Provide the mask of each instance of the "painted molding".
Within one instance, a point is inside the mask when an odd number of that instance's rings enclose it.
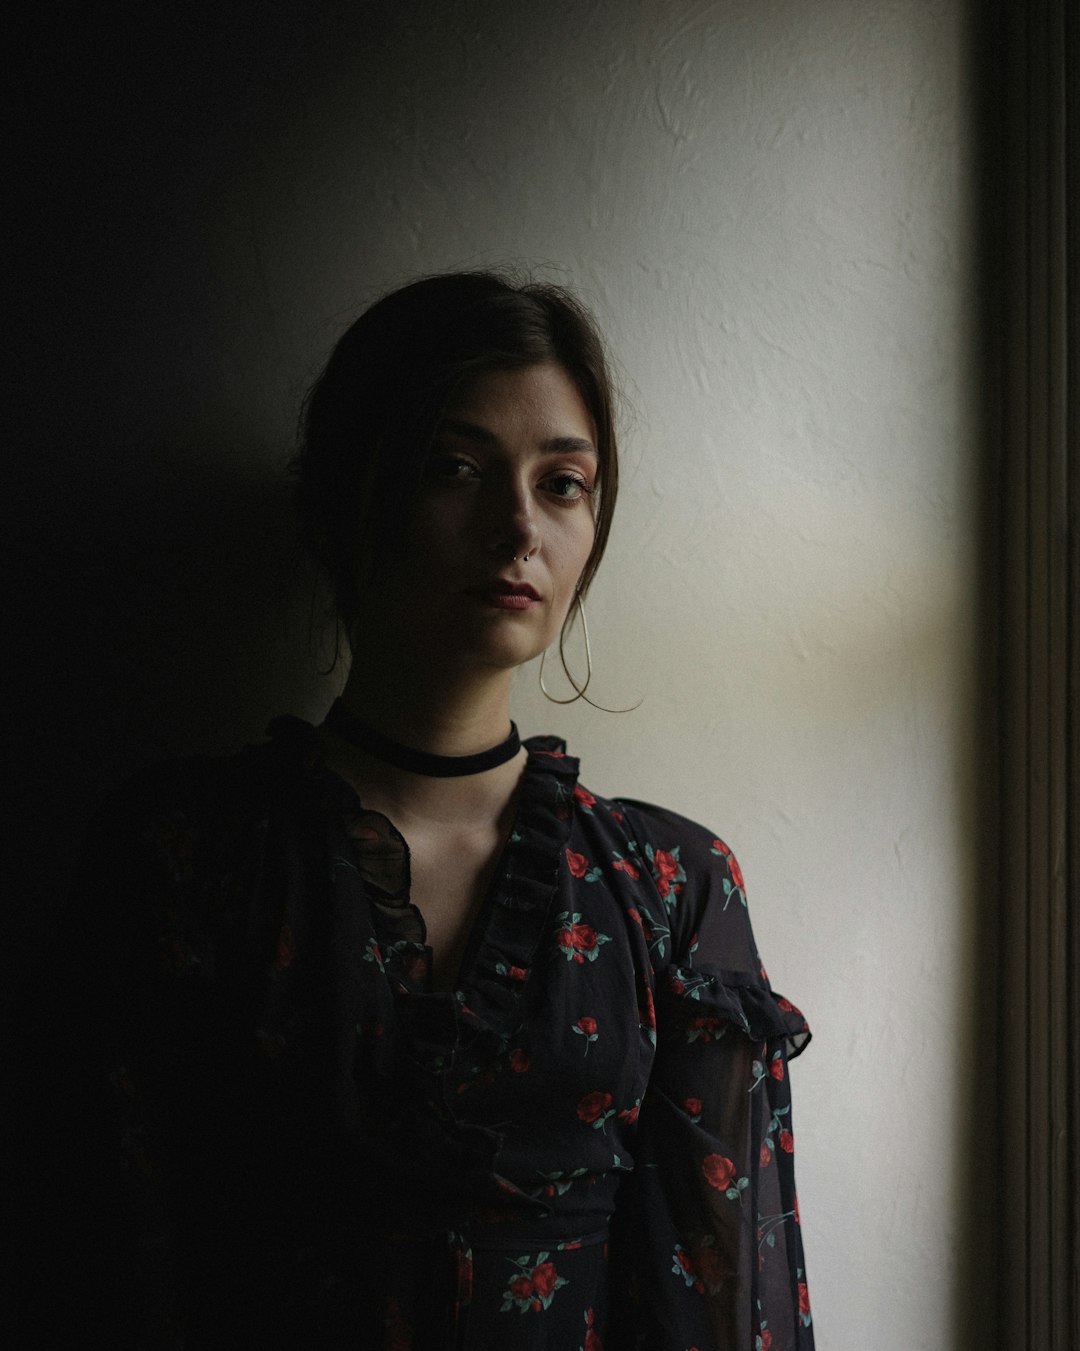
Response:
[[[1002,763],[1001,1016],[1002,1159],[998,1187],[1003,1222],[999,1288],[1002,1346],[1009,1351],[1075,1351],[1080,1345],[1080,955],[1078,914],[1080,858],[1080,586],[1078,580],[1080,385],[1077,368],[1080,249],[1078,105],[1080,14],[1074,0],[1029,0],[1003,20],[1002,62],[1006,78],[1003,261],[1007,292],[1004,316],[1003,444],[1001,512]]]

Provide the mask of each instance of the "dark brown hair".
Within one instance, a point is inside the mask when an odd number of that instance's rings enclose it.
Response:
[[[410,501],[419,484],[424,462],[444,408],[465,382],[484,371],[556,362],[571,377],[596,427],[598,459],[595,540],[579,584],[584,596],[604,552],[616,499],[618,476],[612,385],[602,339],[590,314],[572,294],[560,286],[534,283],[517,284],[493,272],[479,271],[428,276],[390,293],[371,306],[343,335],[304,404],[301,449],[290,465],[295,477],[295,501],[303,542],[330,578],[339,617],[351,637],[357,620],[359,581],[376,574],[381,563],[394,557]]]

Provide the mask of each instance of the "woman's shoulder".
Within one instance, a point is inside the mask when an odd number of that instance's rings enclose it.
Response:
[[[544,771],[564,779],[563,792],[572,792],[575,815],[585,832],[618,838],[630,852],[651,858],[657,851],[693,862],[696,867],[735,873],[741,888],[741,874],[731,848],[717,831],[676,811],[653,802],[622,795],[607,797],[588,788],[578,777],[579,761],[566,753],[566,743],[556,736],[530,737],[526,743],[534,760]]]
[[[604,797],[578,784],[575,790],[575,798],[579,807],[606,818],[623,834],[641,849],[675,851],[706,863],[725,862],[734,858],[732,850],[715,830],[674,810],[652,802],[626,796]]]
[[[746,971],[757,981],[760,967],[748,919],[742,871],[730,847],[714,830],[672,809],[631,797],[604,797],[579,784],[575,788],[574,826],[568,863],[571,873],[585,881],[606,879],[608,892],[646,920],[656,946],[652,956],[665,961],[709,960],[730,971]]]
[[[579,782],[574,787],[575,815],[583,845],[592,843],[615,859],[614,867],[632,876],[635,870],[653,878],[666,905],[671,906],[677,899],[694,897],[697,903],[703,902],[708,894],[716,893],[725,900],[734,893],[744,896],[742,871],[730,846],[715,830],[672,809],[652,802],[626,796],[604,797]]]
[[[612,799],[614,808],[639,823],[643,833],[676,836],[688,846],[698,849],[725,854],[730,852],[714,830],[699,822],[669,808],[652,802],[623,796]]]

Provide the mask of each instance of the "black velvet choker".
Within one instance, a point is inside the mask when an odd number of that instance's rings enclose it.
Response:
[[[362,721],[344,707],[339,698],[332,704],[324,723],[341,739],[386,763],[413,773],[434,777],[453,777],[471,775],[492,769],[507,762],[519,751],[521,744],[517,726],[512,721],[510,735],[502,742],[477,754],[462,756],[445,756],[408,747],[386,736]]]

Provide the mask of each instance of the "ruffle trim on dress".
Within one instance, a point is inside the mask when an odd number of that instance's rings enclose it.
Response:
[[[366,888],[369,899],[379,918],[379,941],[384,946],[414,944],[422,947],[425,937],[423,920],[417,908],[410,903],[411,867],[409,847],[401,833],[384,814],[364,807],[353,788],[326,765],[311,725],[291,715],[281,715],[267,726],[267,735],[284,744],[285,749],[303,749],[303,769],[318,784],[320,800],[325,801],[339,816],[350,841],[357,871]]]
[[[666,1035],[707,1042],[717,1040],[733,1026],[753,1041],[780,1045],[788,1058],[793,1059],[805,1049],[812,1035],[805,1018],[797,1007],[765,985],[747,979],[746,973],[672,965],[662,973],[657,986],[658,1026]]]
[[[272,721],[266,732],[287,753],[300,751],[305,770],[317,780],[321,799],[338,810],[352,844],[358,872],[365,886],[387,979],[405,998],[396,1001],[397,1017],[412,1055],[427,1069],[448,1065],[453,1051],[478,1060],[508,1043],[520,1024],[519,1005],[541,943],[572,823],[573,794],[578,774],[578,760],[565,754],[565,742],[548,735],[525,740],[529,756],[521,782],[513,829],[478,917],[462,963],[457,993],[422,992],[422,982],[410,979],[410,964],[426,952],[423,920],[418,908],[409,902],[409,845],[385,815],[365,809],[353,789],[325,765],[311,725],[287,714]]]
[[[495,1030],[507,1042],[520,1024],[519,1004],[529,979],[544,932],[572,822],[572,800],[578,772],[578,760],[564,754],[564,743],[553,737],[536,737],[525,742],[530,756],[522,780],[514,827],[474,932],[475,947],[472,943],[462,963],[460,1016],[466,1027],[484,1025]]]
[[[521,783],[513,829],[482,907],[462,961],[456,993],[412,990],[396,1002],[396,1015],[403,1032],[405,1052],[418,1067],[435,1072],[452,1069],[469,1074],[481,1073],[503,1057],[522,1022],[521,1003],[545,930],[571,826],[573,793],[579,762],[563,753],[563,743],[554,738],[533,738],[526,742],[529,758]]]

